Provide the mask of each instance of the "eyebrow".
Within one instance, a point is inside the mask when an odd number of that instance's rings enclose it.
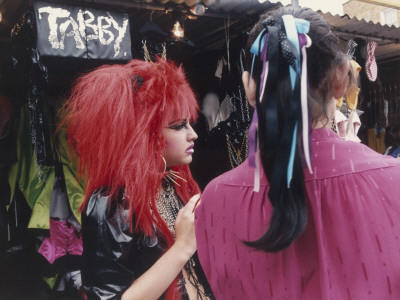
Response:
[[[173,121],[169,123],[168,122],[168,126],[178,123],[180,123],[186,121],[187,123],[187,120],[185,119],[178,119]]]

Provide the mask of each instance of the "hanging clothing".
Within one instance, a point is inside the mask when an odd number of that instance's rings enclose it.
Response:
[[[335,112],[335,117],[334,119],[336,127],[336,130],[338,134],[341,138],[345,138],[348,119],[347,118],[340,110],[336,109]]]
[[[351,67],[354,78],[354,82],[348,82],[347,85],[347,89],[345,95],[347,106],[350,110],[354,110],[357,108],[358,102],[358,96],[360,89],[357,84],[358,84],[358,81],[359,73],[362,69],[360,65],[354,60],[350,60],[350,67]],[[344,96],[339,99],[336,99],[336,104],[337,108],[341,108],[343,104],[343,100]]]
[[[11,166],[8,174],[8,178],[11,191],[10,202],[13,198],[14,193],[16,186],[20,189],[32,211],[32,215],[27,228],[49,229],[50,225],[49,221],[50,217],[50,202],[52,194],[55,177],[55,166],[38,166],[36,162],[35,154],[32,148],[30,136],[30,125],[28,107],[27,103],[21,109],[17,134],[17,153],[18,161]],[[62,165],[67,190],[68,200],[72,211],[76,219],[80,222],[80,215],[79,208],[84,198],[83,181],[76,180],[77,168],[76,162],[69,156],[67,140],[65,135],[61,133],[57,135],[59,160]],[[43,111],[47,119],[50,113],[48,109]],[[52,138],[54,136],[53,132],[49,132]],[[51,137],[50,141],[54,141]],[[51,147],[54,147],[53,142]]]
[[[254,192],[254,170],[246,161],[238,167],[214,179],[206,188],[202,196],[202,200],[195,212],[195,221],[198,252],[203,269],[217,299],[351,299],[355,300],[376,299],[400,299],[400,241],[399,237],[400,227],[400,161],[377,153],[362,144],[345,141],[328,128],[312,130],[313,175],[304,169],[308,220],[304,233],[286,249],[275,253],[268,253],[246,246],[242,241],[253,241],[261,237],[268,227],[272,207],[267,197],[269,186],[265,174],[261,172],[260,192]]]
[[[212,130],[221,120],[220,107],[218,96],[214,93],[209,93],[204,97],[202,107],[202,112],[204,115],[207,122],[206,124],[208,132]]]
[[[55,260],[63,256],[68,255],[75,255],[82,256],[82,242],[80,234],[76,231],[75,227],[69,224],[66,220],[58,221],[50,218],[50,237],[45,238],[43,242],[38,251],[41,254],[52,264]]]
[[[64,178],[61,167],[58,163],[55,167],[55,177],[53,190],[50,202],[50,231],[49,236],[45,237],[38,251],[41,254],[48,260],[50,264],[53,264],[55,260],[66,255],[74,255],[81,256],[82,252],[82,241],[80,233],[81,226],[73,214],[69,205]]]
[[[335,122],[337,130],[338,135],[345,140],[357,142],[361,142],[357,135],[359,130],[361,126],[361,122],[356,110],[353,110],[350,114],[348,118],[339,110],[335,110]]]
[[[352,69],[355,81],[351,83],[348,87],[345,96],[346,94],[346,102],[350,110],[354,110],[357,108],[358,100],[358,96],[360,89],[357,85],[359,74],[362,68],[361,67],[356,61],[352,60],[350,60],[350,66]]]

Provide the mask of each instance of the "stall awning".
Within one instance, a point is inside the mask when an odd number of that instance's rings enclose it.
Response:
[[[205,14],[194,20],[186,20],[185,25],[185,36],[196,45],[194,51],[221,49],[225,44],[227,32],[233,38],[251,28],[251,24],[258,19],[259,14],[275,6],[281,6],[281,2],[269,1],[261,3],[257,0],[202,0],[208,8]],[[346,15],[333,15],[319,11],[334,28],[337,33],[344,39],[359,37],[365,40],[376,40],[379,45],[375,53],[378,63],[396,60],[400,60],[400,27],[383,25],[353,18]],[[81,0],[48,0],[57,3],[63,3],[71,5],[87,5],[91,7],[111,9],[130,14],[134,26],[139,28],[149,20],[150,13],[154,10],[153,19],[163,30],[168,31],[171,27],[171,14],[166,14],[165,11],[190,7],[198,2],[198,0]],[[29,2],[24,0],[4,1],[3,8],[6,18],[0,24],[0,38],[9,37],[11,28],[19,15],[29,6]],[[230,31],[226,31],[228,24]]]
[[[379,45],[376,50],[375,55],[377,62],[382,63],[394,60],[400,60],[400,27],[384,25],[378,23],[368,22],[363,19],[358,19],[355,17],[351,18],[347,15],[333,15],[329,13],[323,13],[319,11],[340,36],[345,39],[361,38],[367,41],[372,40],[376,41]]]

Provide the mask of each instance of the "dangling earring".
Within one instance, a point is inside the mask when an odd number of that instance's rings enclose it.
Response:
[[[182,181],[186,182],[188,181],[183,178],[182,178],[180,173],[176,171],[171,170],[167,171],[166,172],[167,164],[165,159],[161,154],[161,157],[164,163],[164,169],[163,173],[165,178],[166,178],[170,181],[179,186],[181,185],[178,182],[177,184],[177,179],[184,180]]]

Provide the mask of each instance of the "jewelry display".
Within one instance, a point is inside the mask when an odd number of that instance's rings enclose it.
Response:
[[[244,100],[245,104],[245,113],[246,113],[244,121],[246,122],[250,122],[249,108],[249,104],[247,99],[245,96]],[[240,87],[238,90],[239,94],[239,98],[243,100]]]
[[[142,40],[143,49],[144,55],[144,60],[147,62],[153,62],[153,60],[147,45],[147,41],[146,40]],[[166,44],[165,42],[161,44],[162,49],[161,58],[165,59],[165,60],[167,59],[166,48]],[[153,53],[153,57],[155,61],[155,54],[159,55],[159,53],[155,53],[158,51],[154,51]]]
[[[240,165],[247,158],[248,154],[248,128],[246,128],[244,136],[242,142],[239,149],[236,149],[232,142],[231,142],[230,138],[228,134],[226,134],[226,138],[228,151],[229,160],[232,168],[234,168]]]
[[[148,50],[147,43],[144,39],[144,41],[142,41],[144,54],[144,60],[147,62],[152,62],[149,51]]]
[[[232,169],[241,164],[247,158],[248,154],[248,131],[250,123],[250,118],[249,107],[246,98],[243,99],[240,87],[238,87],[238,98],[234,93],[230,100],[234,108],[234,112],[230,116],[227,121],[225,125],[225,134],[228,153],[229,161]]]

